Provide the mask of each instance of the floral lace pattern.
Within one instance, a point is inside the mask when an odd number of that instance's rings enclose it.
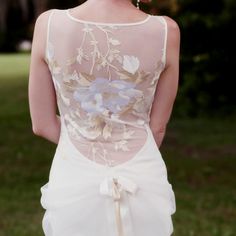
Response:
[[[110,160],[107,156],[108,151],[103,144],[109,141],[113,145],[114,151],[120,150],[124,152],[129,151],[128,143],[130,139],[135,137],[135,128],[142,128],[145,123],[149,122],[149,117],[151,105],[155,91],[156,85],[164,65],[162,61],[158,61],[156,65],[156,69],[154,73],[146,71],[140,69],[141,61],[135,55],[122,54],[118,47],[122,44],[113,32],[120,28],[114,25],[104,26],[97,25],[93,27],[83,22],[82,34],[83,32],[82,40],[80,46],[76,48],[74,56],[67,59],[64,67],[55,57],[55,46],[49,40],[46,59],[53,78],[57,96],[59,109],[65,120],[68,132],[73,139],[90,146],[91,153],[90,157],[95,161],[99,158],[109,165],[115,165],[114,160]],[[95,29],[103,33],[108,50],[102,53],[99,46],[100,42],[96,37]],[[73,69],[76,66],[82,65],[86,62],[91,62],[90,69],[85,71]],[[120,137],[116,139],[112,138],[113,130],[119,130]],[[103,76],[97,76],[96,73],[103,71]],[[90,51],[85,49],[89,41]],[[132,121],[125,116],[132,116]],[[115,72],[116,78],[112,76]]]
[[[93,115],[102,114],[106,115],[110,112],[112,114],[117,113],[125,107],[131,103],[131,99],[143,97],[143,92],[134,88],[135,84],[128,82],[117,80],[110,81],[105,78],[97,78],[91,82],[90,86],[82,87],[77,89],[73,94],[75,100],[80,102],[82,108],[89,114]]]

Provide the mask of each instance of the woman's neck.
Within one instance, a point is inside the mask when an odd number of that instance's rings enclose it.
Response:
[[[89,3],[94,4],[100,4],[113,5],[117,5],[115,6],[122,5],[133,5],[131,0],[88,0],[84,3],[91,4]]]
[[[134,17],[136,20],[140,20],[140,16],[142,15],[146,15],[145,13],[137,9],[133,4],[131,0],[87,0],[87,1],[77,7],[73,8],[74,15],[80,15],[80,18],[84,19],[88,19],[88,18],[92,21],[103,21],[101,22],[110,21],[117,21],[117,18],[122,19],[126,22],[130,20],[130,21],[134,21]]]
[[[130,10],[131,9],[135,10],[136,8],[132,3],[132,1],[130,0],[87,0],[86,2],[81,5],[83,5],[87,7],[94,7],[99,9],[103,9],[105,11],[109,10],[113,10],[113,11],[117,9],[118,10],[123,10],[125,9]]]

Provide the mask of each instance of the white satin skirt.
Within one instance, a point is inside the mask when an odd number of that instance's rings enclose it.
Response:
[[[71,142],[67,132],[63,121],[61,124],[61,133],[59,141],[52,163],[49,176],[49,181],[41,187],[41,205],[46,210],[42,222],[42,226],[45,236],[170,236],[173,232],[173,227],[171,215],[176,212],[175,197],[172,187],[167,178],[167,169],[149,126],[144,126],[147,130],[148,134],[145,144],[133,158],[117,166],[109,167],[92,161],[82,155]]]

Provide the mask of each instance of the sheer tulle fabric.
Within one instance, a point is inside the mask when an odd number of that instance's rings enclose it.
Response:
[[[143,128],[144,124],[149,122],[149,116],[154,95],[159,76],[164,68],[165,58],[165,25],[162,17],[150,16],[149,20],[141,24],[114,25],[81,23],[68,17],[68,11],[56,11],[53,16],[48,37],[48,48],[46,56],[53,78],[56,90],[60,112],[64,117],[71,141],[82,154],[92,160],[103,164],[113,166],[131,159],[144,143],[147,135]]]

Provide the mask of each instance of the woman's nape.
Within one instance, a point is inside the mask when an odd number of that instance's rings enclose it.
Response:
[[[71,9],[70,8],[70,13],[76,18],[81,18],[79,19],[98,22],[133,22],[143,20],[146,16],[147,18],[147,14],[141,10],[137,9],[137,7],[133,4],[131,0],[88,0],[78,6]],[[147,3],[152,1],[150,0],[140,0],[140,2],[144,2]]]

